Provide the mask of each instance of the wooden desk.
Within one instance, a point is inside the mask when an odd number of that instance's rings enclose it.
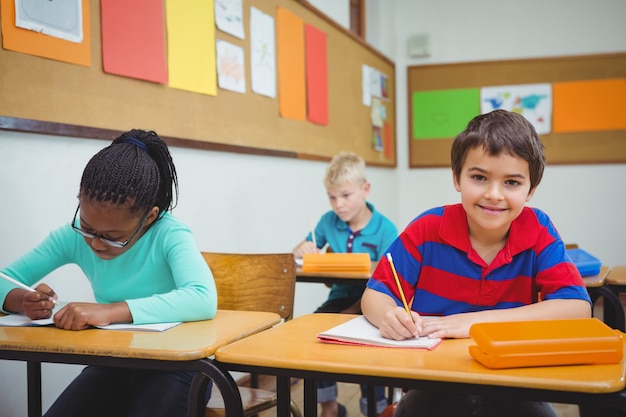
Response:
[[[626,364],[571,366],[524,368],[501,370],[490,370],[472,359],[468,352],[468,346],[474,342],[470,339],[446,339],[434,351],[337,345],[321,343],[316,340],[316,334],[355,317],[343,314],[313,314],[296,318],[274,328],[218,349],[216,353],[216,360],[229,369],[278,376],[279,415],[287,415],[290,396],[289,377],[305,378],[304,417],[315,417],[317,408],[316,379],[328,379],[347,382],[472,393],[490,393],[520,398],[567,403],[626,407],[625,382]]]
[[[616,266],[612,268],[610,272],[606,278],[606,284],[612,287],[619,292],[626,291],[626,265],[619,265],[621,266]]]
[[[328,285],[335,284],[350,284],[361,283],[365,284],[370,277],[377,265],[377,262],[372,262],[370,271],[369,273],[361,272],[329,271],[321,272],[307,272],[303,271],[301,266],[298,266],[296,270],[296,282],[312,282],[323,283]]]
[[[93,329],[78,331],[63,330],[53,327],[0,327],[0,359],[27,361],[28,383],[28,417],[42,416],[41,393],[41,362],[95,365],[162,370],[198,372],[191,386],[188,416],[205,416],[204,392],[208,383],[207,377],[212,379],[224,398],[228,415],[240,417],[243,413],[238,389],[230,374],[218,367],[210,357],[218,348],[271,327],[280,321],[280,317],[273,313],[219,310],[213,320],[185,323],[163,332],[120,331]]]

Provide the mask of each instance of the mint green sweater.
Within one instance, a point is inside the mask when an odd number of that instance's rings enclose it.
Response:
[[[190,229],[167,212],[128,250],[112,260],[102,260],[95,255],[80,235],[73,231],[69,223],[54,231],[37,247],[1,270],[6,274],[30,286],[34,284],[54,270],[66,264],[75,264],[79,266],[91,284],[96,302],[104,304],[125,301],[128,305],[135,324],[181,321],[194,321],[214,318],[217,306],[217,294],[212,274],[198,249]],[[0,299],[3,305],[7,294],[15,285],[0,279]],[[63,287],[53,289],[63,301],[72,301],[63,298]]]

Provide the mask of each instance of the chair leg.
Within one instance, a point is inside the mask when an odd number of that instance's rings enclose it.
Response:
[[[604,316],[604,322],[611,327],[619,330],[623,332],[625,331],[626,322],[624,309],[618,296],[610,287],[605,285],[594,289],[594,293],[592,296],[592,300],[602,297],[604,298],[603,312]]]
[[[296,403],[292,400],[290,403],[290,409],[292,417],[302,417],[302,414],[299,408]]]

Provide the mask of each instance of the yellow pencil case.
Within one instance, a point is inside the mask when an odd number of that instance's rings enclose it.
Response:
[[[611,328],[596,318],[582,319],[546,320],[511,322],[477,323],[470,328],[470,336],[477,344],[469,346],[469,353],[477,361],[489,368],[506,368],[586,364],[603,364],[618,363],[623,357],[623,342],[621,333]]]
[[[304,254],[302,259],[303,261],[302,270],[306,272],[361,272],[368,273],[371,269],[371,261],[368,253],[316,253],[314,254]]]

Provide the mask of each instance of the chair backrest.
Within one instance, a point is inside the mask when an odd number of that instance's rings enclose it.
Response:
[[[218,309],[233,310],[264,311],[277,313],[284,319],[290,319],[293,314],[296,274],[296,266],[293,254],[289,253],[267,254],[250,254],[202,252],[204,258],[213,273],[217,289],[218,299]]]

